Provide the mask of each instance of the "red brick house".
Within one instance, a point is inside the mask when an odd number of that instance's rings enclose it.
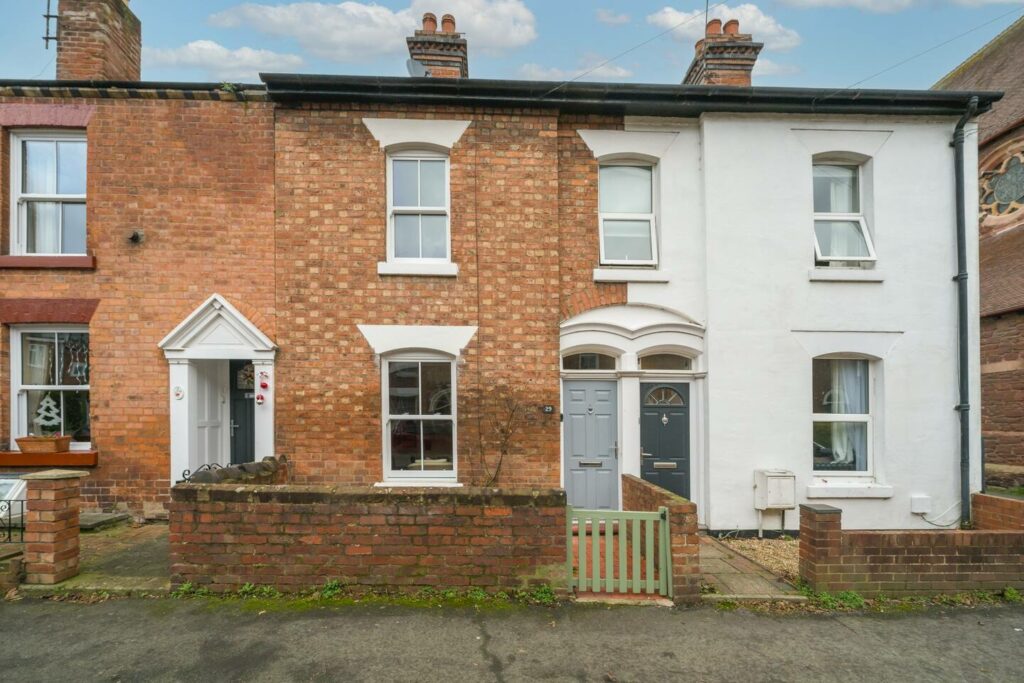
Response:
[[[0,283],[0,416],[0,472],[21,472],[35,462],[17,449],[17,437],[55,431],[73,435],[75,450],[58,464],[94,467],[82,490],[91,504],[158,514],[173,482],[197,467],[285,455],[295,482],[373,486],[564,487],[577,507],[618,508],[622,474],[641,476],[695,500],[702,523],[716,529],[755,527],[751,488],[755,468],[787,469],[792,500],[854,498],[846,518],[852,526],[923,527],[934,495],[936,510],[955,508],[960,485],[978,488],[978,453],[958,450],[957,433],[977,432],[976,413],[961,421],[947,401],[957,391],[957,305],[945,255],[956,252],[950,137],[974,96],[986,112],[999,94],[748,88],[760,46],[733,21],[711,20],[682,86],[470,80],[467,45],[452,17],[428,15],[408,45],[427,79],[262,74],[262,85],[138,82],[139,31],[124,0],[63,0],[56,81],[0,81]],[[938,200],[905,201],[910,161],[928,170],[913,182]],[[926,252],[898,247],[919,231],[934,247]],[[977,402],[977,371],[972,369],[966,402]],[[973,275],[974,242],[961,245]],[[964,293],[976,306],[976,277]]]
[[[939,82],[935,87],[949,90],[996,89],[1005,91],[1004,99],[993,110],[978,118],[981,280],[981,330],[983,423],[986,463],[1024,466],[1024,82],[1020,79],[1024,69],[1024,21],[1022,17]]]

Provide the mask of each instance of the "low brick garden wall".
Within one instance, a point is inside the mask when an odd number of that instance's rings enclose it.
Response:
[[[701,577],[700,566],[700,549],[696,505],[688,500],[632,475],[622,475],[622,509],[630,511],[656,511],[661,507],[668,507],[673,576],[674,600],[677,604],[699,601]]]
[[[566,551],[566,500],[563,490],[507,491],[492,489],[382,489],[273,485],[203,484],[185,483],[172,487],[170,510],[171,578],[174,586],[187,582],[216,591],[234,591],[246,583],[273,586],[286,593],[317,587],[331,580],[363,589],[414,590],[421,588],[476,587],[496,591],[545,584],[564,591]]]
[[[972,519],[975,529],[984,530],[1014,530],[1024,532],[1024,500],[985,494],[975,494],[972,498]]]
[[[841,509],[826,505],[800,505],[800,577],[816,591],[856,591],[868,597],[947,593],[975,590],[1000,590],[1009,586],[1024,590],[1024,533],[1017,530],[860,531],[843,531]]]

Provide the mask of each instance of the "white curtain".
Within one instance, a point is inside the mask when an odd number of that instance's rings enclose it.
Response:
[[[831,413],[836,414],[868,414],[868,402],[867,362],[862,360],[834,360],[832,364],[832,394]],[[867,463],[867,424],[863,422],[834,422],[832,426],[832,446],[835,463],[854,464],[856,470],[865,470]]]

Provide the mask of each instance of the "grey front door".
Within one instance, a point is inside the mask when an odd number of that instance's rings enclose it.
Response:
[[[689,385],[684,383],[641,383],[641,474],[643,479],[686,498],[690,498],[689,417]]]
[[[586,509],[618,509],[617,406],[617,386],[615,381],[579,380],[565,380],[563,390],[564,449],[565,455],[565,483],[569,504]]]

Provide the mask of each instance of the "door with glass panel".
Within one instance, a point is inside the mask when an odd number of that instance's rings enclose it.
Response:
[[[592,509],[618,509],[617,406],[617,385],[615,381],[590,380],[565,380],[563,389],[564,449],[565,486],[570,506]]]
[[[688,397],[689,384],[684,383],[641,383],[641,475],[643,479],[686,498],[690,497],[690,461]]]

